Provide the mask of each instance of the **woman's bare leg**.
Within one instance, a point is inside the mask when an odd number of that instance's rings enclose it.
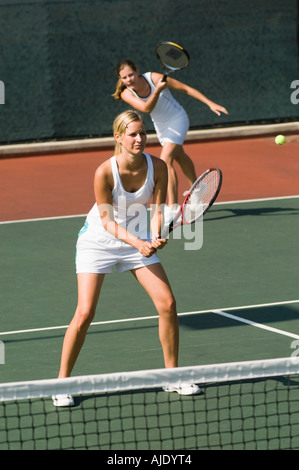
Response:
[[[183,146],[168,142],[166,142],[162,148],[161,159],[164,160],[167,165],[168,169],[168,205],[171,206],[178,203],[178,182],[176,172],[173,165],[173,163],[175,160],[180,167],[187,179],[190,186],[193,184],[196,179],[196,174],[194,165],[192,161],[188,155],[184,151]]]
[[[147,292],[151,298],[159,314],[159,338],[162,346],[165,368],[178,367],[179,335],[179,330],[177,313],[175,300],[165,272],[161,264],[157,263],[146,267],[133,270],[132,273]]]
[[[95,274],[83,273],[77,275],[78,283],[78,302],[76,311],[65,335],[62,351],[60,371],[59,374],[59,378],[69,377],[74,366],[80,351],[84,343],[87,331],[90,324],[94,317],[97,303],[105,274]]]

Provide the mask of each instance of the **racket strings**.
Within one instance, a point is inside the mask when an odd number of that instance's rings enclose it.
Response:
[[[170,70],[174,71],[179,70],[186,67],[189,63],[189,55],[182,47],[170,42],[166,42],[164,43],[160,43],[157,48],[157,55],[161,63]]]
[[[208,208],[213,200],[219,185],[219,177],[217,171],[213,171],[208,173],[193,186],[190,192],[190,194],[183,207],[183,218],[184,222],[191,223],[195,220],[199,218]]]

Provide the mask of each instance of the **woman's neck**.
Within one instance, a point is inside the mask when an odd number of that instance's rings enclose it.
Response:
[[[123,168],[125,168],[132,171],[137,171],[142,168],[145,164],[145,157],[143,153],[137,154],[133,155],[125,151],[122,151],[121,153],[116,156],[117,161],[119,166]]]
[[[143,76],[139,75],[138,77],[138,81],[135,86],[134,89],[134,90],[140,97],[145,98],[149,95],[150,91],[150,87],[147,81]]]

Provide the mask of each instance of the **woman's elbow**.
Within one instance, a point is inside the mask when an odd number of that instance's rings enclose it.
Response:
[[[147,106],[144,106],[140,111],[146,114],[150,114],[152,110],[152,108]]]

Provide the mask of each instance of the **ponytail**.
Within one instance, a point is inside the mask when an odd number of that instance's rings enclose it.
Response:
[[[115,91],[112,95],[116,100],[120,100],[121,98],[121,94],[124,90],[126,87],[123,83],[121,79],[120,78],[117,82],[116,86],[116,90]]]

